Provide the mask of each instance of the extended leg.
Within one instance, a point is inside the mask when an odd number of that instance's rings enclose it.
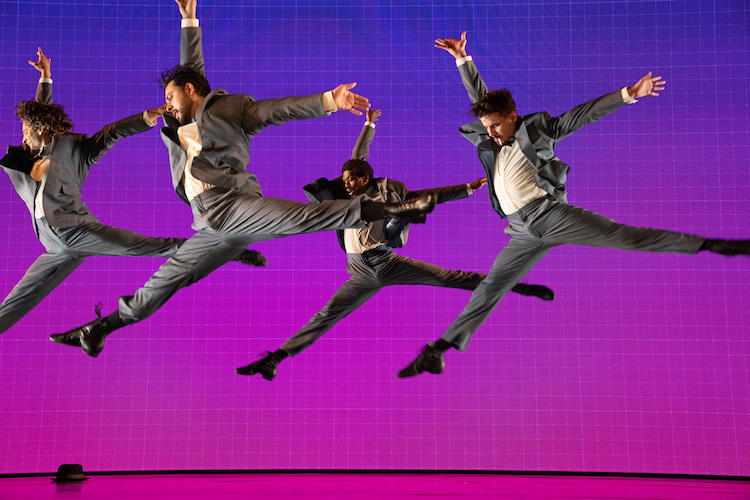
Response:
[[[147,237],[135,232],[94,222],[90,222],[71,228],[55,228],[55,232],[65,243],[67,250],[76,255],[87,256],[95,255],[171,257],[186,240],[185,238],[171,238]],[[259,267],[267,265],[267,260],[261,253],[251,250],[246,250],[232,260],[234,260],[244,264]]]
[[[486,278],[485,274],[446,269],[437,265],[394,254],[392,260],[379,272],[386,285],[404,284],[409,285],[425,285],[473,290]],[[548,300],[554,300],[554,292],[546,286],[519,283],[510,290],[521,295],[533,296]]]
[[[143,256],[166,257],[172,256],[186,240],[177,238],[165,238],[147,237],[131,231],[94,222],[90,222],[70,228],[57,228],[53,229],[70,251],[80,255]]]
[[[310,346],[316,340],[329,330],[339,321],[358,308],[378,292],[382,286],[376,279],[358,276],[352,276],[337,290],[325,306],[315,314],[305,326],[282,344],[281,349],[293,356]]]
[[[296,355],[311,345],[338,322],[371,298],[382,286],[376,278],[365,276],[354,275],[345,282],[334,294],[325,306],[314,315],[306,325],[286,341],[282,345],[275,353],[268,352],[263,358],[249,365],[235,369],[236,373],[246,375],[261,374],[263,378],[270,381],[275,377],[278,363],[285,357],[289,355]]]
[[[241,250],[228,244],[221,235],[212,230],[208,229],[195,234],[181,246],[175,255],[169,258],[134,296],[121,296],[119,309],[105,318],[101,318],[65,333],[53,335],[49,338],[55,342],[70,345],[80,344],[86,354],[96,357],[102,349],[107,335],[117,328],[143,320],[155,312],[173,295],[181,288],[191,285],[239,254]]]
[[[532,227],[541,235],[545,244],[552,245],[572,244],[611,248],[623,250],[665,253],[695,254],[705,242],[705,238],[695,235],[650,228],[630,226],[618,223],[602,215],[571,205],[557,203],[551,205],[548,210],[542,210],[532,223]]]
[[[0,333],[5,332],[31,310],[79,266],[83,263],[84,258],[75,258],[66,253],[45,253],[36,259],[19,282],[11,291],[0,306]]]
[[[184,243],[175,254],[164,263],[159,268],[143,287],[137,290],[133,296],[124,296],[120,298],[119,317],[126,324],[132,324],[141,321],[154,313],[171,297],[180,289],[195,283],[237,256],[241,250],[227,243],[220,234],[212,230],[204,230],[195,234]]]

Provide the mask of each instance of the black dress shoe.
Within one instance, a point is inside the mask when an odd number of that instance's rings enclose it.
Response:
[[[111,331],[106,322],[106,318],[100,317],[95,320],[62,334],[54,334],[49,337],[51,341],[62,344],[76,346],[81,346],[84,353],[96,358],[103,348],[105,338]]]
[[[406,378],[415,376],[425,371],[434,374],[439,374],[444,371],[445,363],[441,352],[437,350],[434,343],[430,342],[422,348],[422,351],[412,363],[398,373],[398,378]]]
[[[257,373],[261,374],[265,380],[272,381],[277,373],[277,366],[281,359],[278,355],[267,350],[264,357],[257,361],[249,365],[235,369],[236,374],[248,375],[252,375]]]
[[[527,296],[534,296],[546,301],[552,301],[555,296],[554,292],[548,287],[540,285],[532,285],[523,283],[519,283],[510,290],[515,293]]]
[[[245,250],[238,256],[233,260],[235,261],[244,264],[256,267],[265,267],[268,263],[268,259],[264,255],[259,252],[252,250]]]
[[[406,220],[413,223],[424,223],[426,220],[426,214],[430,213],[434,209],[437,198],[433,192],[429,191],[416,198],[401,202],[395,203],[386,203],[384,209],[384,217],[390,219],[399,219]]]

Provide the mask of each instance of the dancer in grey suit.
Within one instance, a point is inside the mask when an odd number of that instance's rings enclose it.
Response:
[[[473,334],[494,309],[505,294],[556,245],[575,244],[641,251],[692,254],[705,250],[727,255],[750,254],[750,241],[709,240],[700,236],[622,225],[595,213],[567,204],[565,181],[569,167],[554,155],[556,143],[584,126],[642,97],[659,95],[665,82],[649,73],[635,84],[580,105],[558,117],[553,117],[545,112],[518,117],[509,90],[488,91],[471,58],[465,51],[466,37],[464,32],[460,40],[437,38],[435,46],[445,50],[455,57],[465,87],[473,104],[472,113],[480,120],[461,127],[462,134],[477,147],[480,160],[487,174],[491,203],[498,215],[509,220],[505,232],[513,238],[499,253],[487,277],[473,293],[467,306],[437,342],[426,344],[417,358],[397,375],[402,378],[414,376],[423,372],[442,373],[444,366],[443,353],[452,347],[460,351],[465,350]]]
[[[39,48],[37,62],[28,61],[41,72],[35,101],[23,101],[16,106],[16,113],[22,122],[23,146],[10,147],[0,163],[10,178],[19,196],[25,203],[31,215],[35,233],[46,250],[31,266],[0,306],[0,333],[5,332],[33,308],[91,255],[143,256],[166,257],[173,255],[185,239],[146,237],[130,231],[101,224],[82,201],[81,190],[91,168],[121,138],[149,130],[156,118],[164,112],[164,107],[144,112],[118,121],[105,127],[92,136],[71,133],[73,123],[60,105],[52,104],[52,85],[50,61]],[[259,265],[264,258],[254,251],[250,256]]]
[[[294,356],[310,346],[339,321],[362,305],[386,285],[426,285],[473,290],[487,275],[477,273],[452,270],[396,254],[393,249],[405,245],[409,232],[409,222],[393,219],[369,223],[366,228],[338,231],[339,242],[347,257],[347,271],[351,276],[334,294],[325,306],[313,316],[305,326],[283,343],[280,349],[247,366],[239,368],[235,372],[245,375],[261,374],[269,382],[275,377],[278,363],[287,356]],[[402,201],[418,195],[421,191],[409,191],[403,183],[383,178],[376,179],[368,162],[369,148],[375,133],[375,123],[380,115],[380,110],[369,110],[367,120],[355,144],[351,159],[342,165],[342,176],[329,182],[325,177],[305,187],[305,191],[311,199],[319,201],[334,198],[347,198],[362,195],[374,200]],[[472,183],[432,189],[439,203],[466,198],[486,184],[486,179],[482,178]],[[517,293],[552,300],[555,294],[546,286],[519,284],[511,290]]]
[[[152,314],[181,288],[196,282],[234,257],[250,243],[297,234],[364,226],[369,221],[392,217],[419,217],[433,209],[435,202],[431,193],[403,203],[381,203],[361,198],[304,204],[282,199],[263,197],[257,176],[247,171],[251,138],[269,125],[279,125],[287,121],[327,116],[331,112],[342,109],[358,114],[369,108],[368,100],[349,91],[355,84],[341,85],[332,91],[305,97],[292,97],[256,101],[251,95],[229,95],[221,89],[212,91],[205,76],[200,29],[195,14],[196,0],[176,0],[183,18],[180,47],[181,65],[161,75],[169,114],[164,115],[166,126],[162,131],[163,140],[169,151],[173,184],[177,195],[191,205],[194,218],[193,227],[197,232],[132,296],[121,297],[118,309],[105,318],[101,318],[66,333],[51,336],[52,341],[70,345],[81,345],[86,354],[96,357],[103,347],[105,336],[117,328],[140,321]]]

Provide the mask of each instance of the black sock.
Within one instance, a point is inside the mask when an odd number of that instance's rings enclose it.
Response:
[[[369,200],[365,200],[361,202],[361,218],[366,222],[370,222],[384,219],[385,204],[380,202],[376,202]]]
[[[118,309],[105,318],[105,322],[109,328],[110,332],[120,328],[124,327],[125,325],[124,321],[120,318]]]
[[[710,250],[710,246],[717,240],[712,240],[706,239],[698,250],[699,252],[701,251]]]
[[[440,353],[444,353],[453,346],[453,344],[442,339],[439,339],[435,344],[435,349],[439,351]]]
[[[273,356],[277,358],[279,361],[285,359],[283,358],[289,357],[289,354],[285,351],[281,349],[280,349],[273,353]]]
[[[746,255],[750,255],[750,240],[739,240],[707,239],[700,248],[699,251],[706,250],[728,256]]]

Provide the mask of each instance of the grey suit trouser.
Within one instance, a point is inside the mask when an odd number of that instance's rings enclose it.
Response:
[[[146,237],[134,232],[93,222],[65,228],[52,228],[44,218],[35,220],[40,241],[48,252],[43,254],[29,267],[24,276],[0,305],[0,333],[5,332],[32,309],[90,256],[100,255],[119,256],[140,256],[167,257],[174,254],[185,239]]]
[[[654,229],[633,227],[616,223],[604,216],[546,197],[534,201],[508,217],[508,225],[504,232],[513,237],[496,258],[487,277],[473,293],[467,306],[441,337],[460,351],[464,352],[472,336],[494,309],[502,298],[507,293],[556,245],[573,244],[648,252],[696,254],[706,239],[698,236]]]
[[[348,262],[347,270],[352,275],[334,294],[325,306],[313,316],[307,324],[280,347],[290,355],[297,354],[311,345],[338,322],[363,304],[383,287],[391,285],[426,285],[474,290],[486,276],[478,273],[448,270],[439,266],[398,255],[386,246],[359,254],[347,254]]]
[[[194,219],[193,227],[197,232],[187,240],[175,254],[132,296],[120,297],[118,315],[125,324],[133,324],[146,318],[155,312],[173,295],[180,289],[196,282],[238,255],[249,245],[258,242],[292,235],[322,231],[364,227],[361,215],[361,199],[339,200],[305,204],[283,199],[255,196],[239,190],[226,190],[222,188],[214,188],[195,197],[191,202]]]

